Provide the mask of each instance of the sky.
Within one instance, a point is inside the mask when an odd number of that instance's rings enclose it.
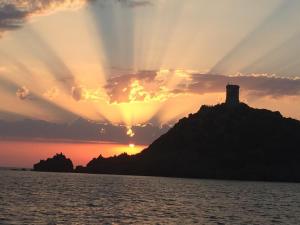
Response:
[[[263,108],[281,112],[285,116],[300,119],[300,0],[225,0],[95,0],[0,0],[0,121],[11,122],[26,119],[44,121],[55,124],[69,124],[81,118],[93,123],[110,125],[122,129],[129,138],[133,138],[136,134],[134,127],[144,128],[149,124],[159,128],[165,125],[172,125],[180,118],[198,110],[202,104],[212,105],[223,102],[225,98],[225,87],[228,82],[241,85],[241,100],[254,107]],[[99,140],[108,141],[100,138],[104,130],[99,130]],[[152,138],[140,144],[151,144]],[[118,143],[131,143],[130,139]]]
[[[50,140],[36,140],[32,141],[26,140],[4,140],[0,142],[0,147],[2,151],[0,151],[0,167],[7,167],[32,168],[33,165],[38,162],[42,159],[46,159],[53,156],[58,153],[62,153],[71,158],[73,163],[74,167],[80,165],[84,166],[91,160],[98,157],[100,154],[104,157],[109,157],[113,155],[119,155],[125,152],[130,155],[138,153],[147,146],[137,146],[132,144],[128,146],[121,144],[112,143],[106,142],[99,143],[93,142],[77,142]]]

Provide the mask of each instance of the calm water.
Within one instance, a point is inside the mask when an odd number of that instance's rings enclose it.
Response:
[[[66,174],[11,171],[0,170],[0,225],[13,224],[111,224],[300,224],[300,184],[281,183],[245,182],[166,178],[146,177],[122,176],[75,174]]]

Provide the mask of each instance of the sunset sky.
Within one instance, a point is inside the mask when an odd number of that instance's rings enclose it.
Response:
[[[208,0],[41,0],[0,0],[0,119],[11,122],[24,119],[41,120],[57,124],[70,123],[81,117],[94,123],[103,123],[124,128],[124,133],[130,137],[137,135],[133,127],[143,127],[150,123],[157,127],[175,122],[180,118],[198,110],[202,104],[216,104],[224,101],[224,92],[226,83],[235,83],[241,85],[241,100],[254,107],[264,108],[279,111],[285,116],[300,119],[300,0],[294,0]]]

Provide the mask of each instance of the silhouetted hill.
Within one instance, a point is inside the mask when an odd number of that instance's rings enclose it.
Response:
[[[228,179],[253,180],[280,181],[300,181],[300,122],[296,120],[282,117],[280,113],[262,109],[254,109],[242,103],[234,106],[223,104],[212,106],[202,106],[198,112],[180,120],[174,127],[155,141],[146,149],[139,154],[133,156],[123,155],[116,157],[106,158],[100,157],[89,162],[87,166],[78,168],[76,172],[129,174],[183,177]]]
[[[73,164],[71,160],[67,158],[61,153],[62,154],[56,154],[53,158],[49,158],[46,160],[42,160],[38,163],[34,165],[34,170],[37,171],[57,172],[72,172],[73,170]]]

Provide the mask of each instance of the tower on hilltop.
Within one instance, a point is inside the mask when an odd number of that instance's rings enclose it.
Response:
[[[241,88],[237,85],[228,84],[226,87],[226,104],[229,105],[236,105],[240,103],[239,100],[239,88]]]

